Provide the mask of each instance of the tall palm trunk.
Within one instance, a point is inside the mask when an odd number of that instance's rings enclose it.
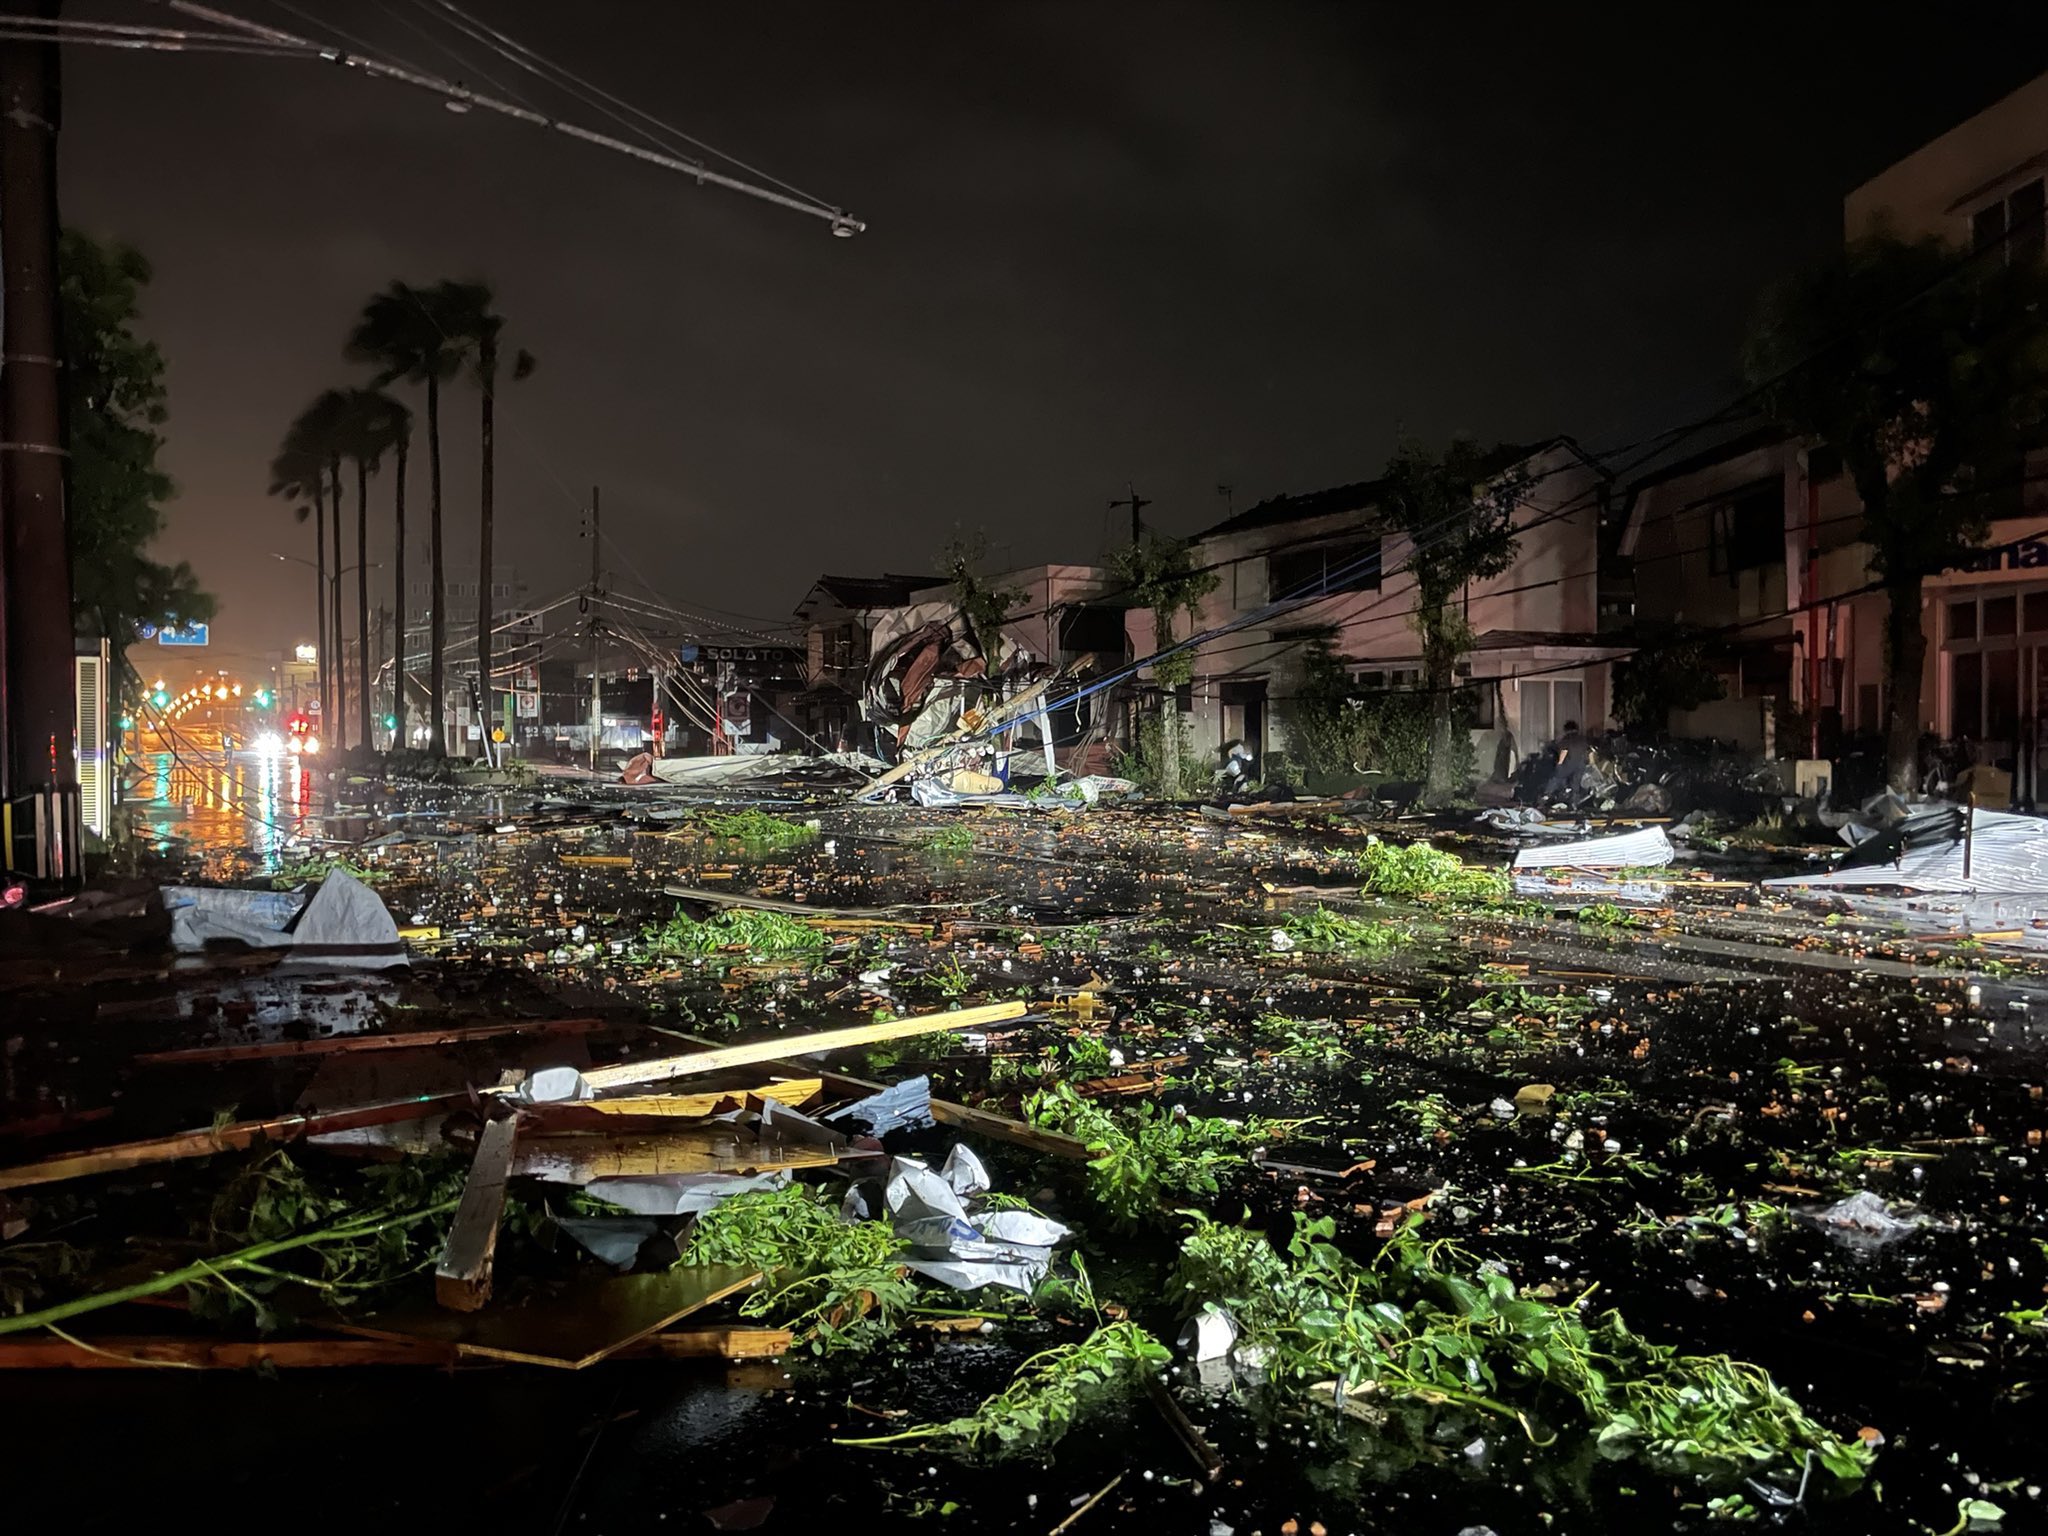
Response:
[[[358,746],[367,751],[372,743],[371,728],[370,660],[367,540],[367,461],[359,456],[355,461],[358,495],[357,526],[358,700]]]
[[[393,591],[394,630],[394,670],[392,715],[394,726],[392,745],[394,750],[402,750],[408,745],[406,675],[406,508],[405,504],[408,444],[402,436],[395,447],[396,471],[394,494],[394,568]]]
[[[325,498],[317,477],[314,482],[316,598],[316,635],[317,695],[322,716],[321,729],[326,730],[330,695],[329,668],[331,659],[326,624],[327,569],[326,565]]]
[[[342,489],[340,456],[330,458],[329,469],[330,498],[333,514],[331,521],[332,564],[329,570],[329,605],[334,663],[329,673],[335,696],[330,707],[333,711],[323,722],[323,730],[329,733],[329,743],[336,751],[345,748],[347,731],[346,712],[347,678],[344,641],[344,623],[341,597],[342,553]]]
[[[439,431],[439,381],[430,374],[427,379],[427,423],[430,469],[430,672],[431,704],[429,754],[438,758],[446,755],[445,708],[445,687],[446,585],[443,548],[442,483]]]
[[[481,342],[478,370],[481,387],[480,426],[480,527],[477,621],[478,679],[483,752],[488,759],[492,716],[492,591],[494,519],[494,386],[497,357],[495,339],[486,333]]]

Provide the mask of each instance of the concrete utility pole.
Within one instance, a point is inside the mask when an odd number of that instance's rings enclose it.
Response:
[[[0,42],[0,265],[4,265],[4,316],[0,318],[0,563],[4,570],[4,712],[8,830],[4,859],[8,867],[59,883],[74,883],[82,873],[76,764],[72,591],[65,504],[67,472],[62,426],[57,278],[56,140],[59,116],[59,50],[50,42]],[[57,16],[58,0],[4,0],[0,14],[45,20]]]
[[[598,604],[600,589],[600,489],[593,485],[590,512],[591,568],[589,604],[589,631],[591,676],[589,766],[593,773],[597,770],[602,721],[601,683],[599,673],[599,623]]]
[[[1131,514],[1131,541],[1134,546],[1141,542],[1143,530],[1142,509],[1152,503],[1151,499],[1141,497],[1135,490],[1134,483],[1126,482],[1130,493],[1127,498],[1112,501],[1108,504],[1112,510],[1128,507]]]

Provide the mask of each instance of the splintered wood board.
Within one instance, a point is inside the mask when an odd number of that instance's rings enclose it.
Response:
[[[702,1128],[686,1125],[674,1130],[604,1134],[522,1135],[513,1155],[513,1175],[581,1186],[600,1177],[758,1171],[834,1165],[840,1158],[834,1150],[772,1138],[765,1142],[725,1125]]]
[[[737,1265],[700,1265],[592,1281],[516,1303],[501,1299],[477,1313],[450,1313],[425,1296],[357,1321],[333,1323],[339,1330],[361,1337],[407,1340],[450,1345],[461,1355],[573,1370],[594,1364],[759,1281],[762,1271]]]
[[[594,1091],[638,1085],[745,1065],[778,1064],[787,1057],[957,1030],[1022,1017],[1026,1011],[1023,1002],[1009,1002],[815,1033],[723,1046],[687,1055],[631,1062],[584,1072],[584,1079]]]

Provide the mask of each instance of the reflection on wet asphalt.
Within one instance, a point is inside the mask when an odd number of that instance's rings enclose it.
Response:
[[[1659,1342],[1756,1361],[1837,1432],[1881,1431],[1881,1501],[1867,1488],[1798,1517],[1826,1532],[1949,1530],[1966,1496],[2005,1505],[2014,1531],[2039,1520],[2039,1310],[2048,1284],[2042,1176],[2048,977],[2029,950],[1783,905],[1680,868],[1644,902],[1593,913],[1579,894],[1468,913],[1360,898],[1354,856],[1363,831],[1323,818],[1214,820],[1179,810],[958,814],[819,802],[778,808],[816,833],[772,852],[704,834],[676,798],[577,788],[476,793],[349,783],[280,762],[160,759],[139,812],[170,866],[227,879],[339,855],[371,877],[402,923],[435,930],[413,989],[624,1003],[693,1033],[797,1032],[902,1012],[1023,995],[1045,1021],[982,1047],[940,1036],[874,1055],[871,1075],[934,1074],[937,1092],[1012,1110],[1022,1089],[1065,1072],[1092,1036],[1132,1071],[1160,1060],[1158,1097],[1193,1110],[1301,1122],[1209,1208],[1285,1236],[1296,1212],[1332,1216],[1345,1249],[1368,1257],[1400,1207],[1427,1209],[1427,1228],[1562,1298],[1587,1289]],[[688,1530],[762,1515],[767,1530],[813,1525],[1044,1533],[1119,1471],[1124,1481],[1078,1528],[1172,1532],[1441,1532],[1694,1528],[1707,1520],[1699,1488],[1589,1456],[1566,1466],[1508,1424],[1394,1467],[1374,1454],[1371,1433],[1219,1396],[1187,1399],[1227,1462],[1222,1481],[1205,1486],[1143,1403],[1118,1408],[1044,1460],[974,1468],[943,1456],[835,1448],[830,1437],[962,1412],[1045,1339],[1029,1324],[976,1338],[924,1338],[855,1362],[718,1367],[623,1365],[559,1382],[503,1373],[524,1432],[464,1463],[482,1511],[515,1529]],[[841,925],[824,964],[652,959],[638,937],[678,908],[666,886],[736,891],[887,916],[900,927]],[[996,1181],[1082,1228],[1098,1287],[1171,1337],[1170,1236],[1122,1237],[1096,1223],[1069,1172],[995,1146]],[[302,1411],[316,1427],[341,1401],[392,1414],[411,1390],[396,1375],[333,1387],[303,1378],[202,1388],[229,1424]],[[1273,935],[1320,904],[1398,932],[1374,954],[1315,953]],[[1901,1240],[1873,1246],[1813,1217],[1858,1190],[1921,1218]],[[495,1389],[471,1377],[433,1389],[440,1413],[473,1418]],[[239,995],[235,1028],[321,1006]],[[449,1468],[433,1456],[396,1463],[399,1484],[428,1490]],[[64,1386],[82,1413],[125,1385],[112,1376]],[[966,852],[930,840],[960,825],[974,834]],[[1469,842],[1469,857],[1499,863],[1504,844]],[[280,1476],[254,1472],[251,1495],[274,1497]],[[406,1407],[407,1440],[440,1432]],[[952,1137],[928,1132],[914,1144],[941,1155]]]

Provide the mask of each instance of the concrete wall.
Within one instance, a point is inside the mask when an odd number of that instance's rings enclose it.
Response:
[[[2042,175],[2048,167],[2048,75],[2040,76],[1917,150],[1848,194],[1844,206],[1845,237],[1856,239],[1881,219],[1902,235],[1930,235],[1967,244],[1972,213],[1985,202],[2013,185]]]

